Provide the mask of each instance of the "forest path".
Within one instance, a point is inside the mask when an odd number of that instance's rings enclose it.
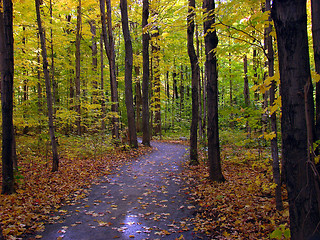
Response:
[[[187,147],[179,144],[152,142],[153,151],[132,161],[126,165],[118,168],[116,172],[103,178],[89,189],[87,197],[62,208],[59,212],[56,223],[46,225],[45,231],[41,233],[42,239],[49,240],[59,239],[86,240],[133,239],[205,239],[192,231],[193,227],[191,219],[194,215],[195,207],[190,200],[188,189],[179,175],[183,169],[180,162],[186,161]]]

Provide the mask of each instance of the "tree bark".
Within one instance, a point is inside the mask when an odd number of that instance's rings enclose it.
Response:
[[[125,100],[127,111],[128,127],[130,146],[136,148],[138,147],[136,128],[135,120],[133,103],[132,80],[133,55],[132,44],[131,39],[128,22],[127,0],[120,0],[121,17],[122,23],[122,27],[125,43]]]
[[[273,112],[270,117],[271,127],[271,131],[275,133],[275,137],[271,141],[271,152],[272,156],[273,180],[276,185],[275,191],[276,209],[281,211],[283,208],[281,189],[281,181],[280,168],[279,163],[280,163],[278,151],[278,147],[277,120],[276,112]],[[270,23],[266,31],[266,43],[268,63],[268,73],[269,77],[274,77],[274,60],[273,39],[270,34],[273,28]],[[269,92],[270,96],[270,106],[273,106],[275,103],[276,83],[273,79]],[[270,0],[266,0],[266,12],[271,10]],[[268,20],[271,21],[271,18]]]
[[[216,31],[212,31],[212,27],[215,21],[214,13],[215,5],[215,0],[204,0],[203,5],[205,12],[204,31],[206,59],[207,85],[207,99],[208,111],[207,120],[208,150],[209,178],[214,181],[221,182],[226,181],[222,173],[221,166],[219,139],[218,114],[218,80],[217,63],[217,59],[214,51],[217,46],[218,42]]]
[[[142,40],[143,56],[143,69],[142,92],[142,97],[143,101],[142,110],[142,129],[143,135],[142,144],[147,145],[145,146],[150,146],[150,136],[149,113],[149,78],[150,74],[149,69],[149,35],[147,27],[148,23],[149,13],[149,1],[147,0],[143,0],[142,24],[143,32]]]
[[[75,62],[75,80],[76,104],[75,109],[77,113],[76,122],[77,130],[77,134],[81,136],[81,105],[80,100],[81,102],[80,89],[80,72],[81,74],[80,63],[81,59],[80,58],[80,52],[81,32],[82,17],[81,14],[81,0],[78,0],[77,13],[77,20],[76,37],[76,41]]]
[[[281,130],[282,134],[284,167],[288,194],[291,236],[293,240],[311,239],[312,236],[317,240],[320,236],[320,218],[318,188],[318,180],[313,170],[314,164],[310,158],[308,160],[309,152],[308,148],[314,143],[308,141],[307,124],[311,124],[311,129],[313,126],[314,108],[312,86],[310,74],[307,25],[306,0],[273,0],[272,15],[275,25],[277,36],[279,62],[280,80],[280,90],[282,106]],[[305,104],[305,97],[307,101]]]
[[[43,70],[45,79],[46,93],[47,98],[48,116],[49,131],[51,142],[53,158],[52,170],[53,172],[58,171],[59,161],[56,138],[55,137],[53,118],[53,104],[51,88],[50,80],[50,76],[48,68],[47,52],[46,47],[44,32],[42,25],[40,11],[40,0],[35,0],[36,11],[37,17],[37,21],[40,39],[41,45],[41,50],[43,61]]]
[[[312,29],[313,45],[314,54],[315,70],[317,74],[320,74],[320,2],[316,0],[311,0],[312,25]],[[316,140],[320,140],[320,82],[319,80],[316,84],[316,121],[315,125],[316,135]]]
[[[111,104],[111,109],[113,113],[112,124],[112,133],[113,137],[118,139],[119,137],[119,103],[118,96],[116,72],[115,53],[114,41],[112,27],[111,0],[106,0],[107,8],[107,28],[108,32],[110,59],[109,57],[110,74],[111,96],[112,106]]]
[[[135,67],[136,79],[136,124],[137,132],[141,132],[141,110],[142,102],[141,87],[139,75],[140,75],[139,65]]]
[[[100,80],[101,98],[101,130],[104,131],[106,127],[105,121],[106,111],[105,101],[104,84],[104,64],[103,47],[103,35],[101,32],[100,41]]]
[[[199,110],[198,109],[198,88],[200,77],[200,72],[198,62],[198,58],[195,51],[193,38],[194,36],[194,25],[195,11],[194,13],[195,5],[195,0],[188,0],[189,4],[187,22],[188,27],[187,28],[187,41],[188,53],[190,61],[192,72],[192,119],[190,133],[190,160],[192,165],[198,165],[197,141],[198,115]]]
[[[0,59],[1,81],[1,92],[2,114],[2,194],[11,194],[15,192],[13,166],[15,152],[13,155],[14,147],[13,110],[13,85],[14,67],[13,22],[13,5],[11,0],[0,0],[0,21]]]
[[[248,70],[247,55],[245,55],[243,60],[244,66],[244,94],[245,106],[247,109],[250,105],[250,101],[249,86],[248,78],[247,74]],[[247,137],[249,137],[251,132],[251,131],[248,120],[246,120],[246,127]],[[246,119],[250,116],[246,115]]]

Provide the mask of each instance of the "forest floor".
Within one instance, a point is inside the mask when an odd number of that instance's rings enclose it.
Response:
[[[277,239],[286,239],[288,234],[288,208],[286,202],[284,211],[276,211],[273,195],[272,173],[269,160],[261,149],[238,147],[229,144],[222,147],[223,173],[227,181],[221,184],[209,182],[205,158],[205,151],[200,151],[200,165],[195,167],[188,166],[186,145],[164,142],[152,142],[153,150],[143,147],[133,151],[114,151],[99,159],[62,159],[59,173],[52,173],[46,162],[30,161],[20,168],[23,182],[19,187],[17,193],[11,196],[0,196],[0,210],[3,232],[7,239],[78,239],[184,239],[270,239],[270,234]]]
[[[42,239],[70,239],[84,240],[93,239],[97,240],[114,239],[159,239],[167,236],[167,239],[204,239],[200,235],[194,234],[191,218],[194,217],[196,208],[190,200],[189,189],[182,180],[180,175],[182,171],[181,162],[186,160],[187,149],[184,145],[152,142],[153,151],[132,161],[117,169],[113,174],[104,176],[94,183],[87,192],[85,198],[73,201],[66,206],[58,210],[50,220],[53,224],[46,224],[43,232],[39,233]],[[25,239],[34,239],[34,237],[29,237]]]

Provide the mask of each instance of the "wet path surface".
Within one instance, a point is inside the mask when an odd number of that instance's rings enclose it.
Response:
[[[86,240],[91,239],[96,240],[119,239],[206,239],[192,232],[193,227],[190,219],[194,216],[195,206],[189,201],[189,197],[188,187],[184,185],[179,174],[182,170],[180,163],[186,160],[187,149],[183,145],[164,143],[157,143],[153,142],[152,145],[154,149],[151,153],[141,157],[118,169],[115,174],[110,175],[103,178],[89,189],[87,197],[75,202],[70,206],[66,206],[59,210],[59,214],[55,217],[56,223],[46,225],[45,231],[41,233],[43,239],[49,240],[58,239]]]

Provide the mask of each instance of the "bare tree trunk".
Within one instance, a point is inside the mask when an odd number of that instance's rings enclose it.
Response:
[[[143,32],[142,41],[143,47],[142,45],[143,51],[143,70],[142,93],[142,97],[143,101],[142,110],[142,127],[143,135],[142,144],[147,145],[145,146],[150,146],[150,137],[149,114],[149,88],[148,90],[149,82],[149,35],[147,27],[148,23],[149,13],[149,1],[147,0],[143,0],[142,24]]]
[[[129,30],[128,19],[127,0],[120,0],[121,17],[122,23],[122,27],[125,43],[125,101],[127,110],[128,126],[130,146],[136,148],[138,147],[136,128],[135,120],[133,103],[132,80],[133,53],[130,32]]]
[[[77,130],[77,134],[81,136],[81,110],[80,81],[80,71],[81,73],[80,64],[80,60],[81,62],[80,56],[80,52],[81,32],[82,17],[81,8],[81,0],[78,0],[77,13],[77,19],[76,38],[76,47],[75,58],[76,64],[75,73],[76,71],[75,79],[76,99],[76,104],[75,109],[77,113],[76,122]]]
[[[141,89],[141,85],[139,75],[140,75],[140,71],[138,66],[135,67],[136,79],[136,113],[137,111],[136,120],[136,124],[137,132],[141,132],[141,112],[142,100]]]
[[[275,137],[271,141],[271,152],[273,161],[272,165],[273,171],[273,180],[276,185],[275,191],[276,209],[281,211],[283,208],[281,189],[281,177],[280,172],[278,147],[277,120],[276,112],[273,112],[270,117],[271,125],[271,130],[275,133]],[[273,40],[271,34],[272,27],[270,23],[266,32],[267,34],[266,39],[268,54],[267,53],[268,61],[268,73],[269,77],[274,77],[274,61]],[[271,84],[270,93],[270,106],[273,106],[275,104],[275,100],[276,84],[274,79]],[[270,0],[266,0],[266,11],[271,11]]]
[[[204,0],[203,7],[205,10],[204,32],[205,38],[206,66],[207,78],[207,88],[208,120],[207,135],[208,133],[208,152],[209,174],[210,179],[214,181],[221,182],[226,181],[222,173],[221,166],[219,139],[218,114],[218,80],[217,63],[217,59],[214,51],[218,43],[218,39],[215,31],[210,31],[212,26],[215,21],[214,13],[215,5],[215,0]]]
[[[184,83],[184,79],[183,66],[181,66],[180,73],[180,122],[182,118],[182,114],[184,111],[184,90],[185,92]]]
[[[244,58],[243,63],[244,61],[244,93],[245,105],[247,109],[250,105],[250,101],[249,88],[248,78],[247,74],[248,70],[247,55],[245,55]],[[250,128],[248,120],[246,120],[246,125],[247,137],[250,137],[251,132],[251,128]],[[247,114],[246,119],[249,117]]]
[[[45,80],[46,92],[47,98],[48,116],[49,130],[51,141],[53,158],[52,171],[58,171],[59,162],[59,158],[57,148],[57,144],[55,136],[54,126],[53,119],[53,108],[51,88],[50,79],[50,75],[48,70],[48,66],[47,53],[45,39],[44,32],[42,26],[40,11],[40,0],[35,0],[36,11],[37,15],[37,20],[39,33],[41,44],[43,63],[43,69]]]
[[[104,86],[104,65],[103,48],[103,35],[101,32],[100,41],[100,77],[100,81],[101,99],[101,127],[102,131],[104,131],[106,127],[105,121],[106,113],[105,99]]]
[[[15,192],[13,166],[15,152],[13,155],[14,147],[14,139],[13,116],[13,87],[14,67],[13,22],[13,5],[11,0],[0,0],[0,60],[1,82],[1,92],[2,114],[2,194],[12,194]]]
[[[106,0],[107,8],[107,25],[109,44],[109,60],[110,72],[111,98],[112,104],[111,109],[114,115],[112,118],[112,133],[113,137],[118,139],[119,137],[119,104],[118,95],[117,84],[116,73],[115,52],[114,41],[112,29],[111,0]]]
[[[195,4],[195,0],[189,0],[189,5],[187,21],[188,25],[187,32],[187,39],[188,53],[192,70],[192,119],[190,133],[190,160],[192,165],[198,165],[197,140],[197,133],[199,112],[198,109],[198,87],[200,78],[200,74],[198,62],[198,58],[195,51],[194,47],[194,43],[193,39],[194,33]]]
[[[311,0],[312,23],[313,48],[314,52],[315,71],[319,74],[320,74],[320,2],[316,0]],[[316,133],[316,140],[320,140],[320,82],[319,80],[316,84],[316,121],[315,125]]]
[[[313,143],[310,134],[312,135],[314,124],[314,113],[313,90],[310,73],[307,27],[307,19],[306,0],[293,0],[289,1],[273,0],[272,17],[274,21],[277,36],[280,80],[280,89],[282,108],[281,127],[283,148],[282,155],[284,160],[286,176],[286,183],[288,195],[290,219],[290,224],[291,240],[320,239],[320,217],[319,180],[318,174],[315,174],[314,162],[310,156],[310,148]]]

